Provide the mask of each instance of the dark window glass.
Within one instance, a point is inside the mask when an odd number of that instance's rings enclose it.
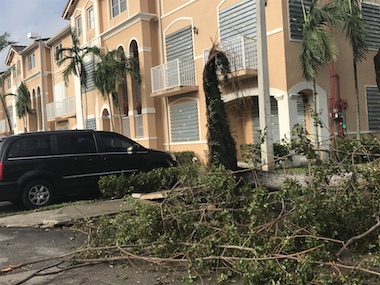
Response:
[[[52,155],[52,150],[50,140],[50,136],[40,136],[36,137],[32,137],[22,138],[15,141],[11,146],[9,150],[8,157],[11,158],[20,157],[43,156]]]
[[[103,151],[106,152],[127,152],[128,148],[132,147],[133,146],[133,142],[122,136],[119,136],[111,134],[100,134],[100,139],[103,147]]]
[[[96,153],[96,147],[94,139],[92,134],[57,134],[57,140],[60,154],[71,154],[92,153]]]

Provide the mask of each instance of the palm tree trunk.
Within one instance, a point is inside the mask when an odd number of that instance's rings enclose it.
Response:
[[[1,94],[0,96],[1,100],[6,116],[9,127],[9,130],[10,134],[13,134],[12,122],[11,121],[10,115],[8,110],[3,96]]]
[[[24,115],[22,119],[23,120],[24,128],[24,133],[27,133],[27,128],[26,119]]]
[[[123,134],[123,124],[122,120],[121,109],[120,104],[118,108],[119,114],[119,121],[120,133]]]
[[[110,107],[110,117],[111,127],[111,131],[113,132],[115,128],[114,127],[113,115],[112,108],[111,99],[109,94],[108,98],[108,102]]]
[[[317,122],[315,121],[320,119],[316,117],[318,116],[317,108],[317,97],[316,86],[316,82],[317,81],[313,80],[313,102],[314,104],[313,109],[314,114],[312,115],[314,116],[313,120],[314,120],[315,131],[316,147],[317,145],[318,156],[320,155],[320,151],[319,134],[319,122]]]
[[[356,101],[356,115],[357,133],[356,131],[357,136],[357,140],[360,140],[361,138],[361,133],[360,114],[360,110],[359,99],[358,84],[357,65],[357,63],[355,59],[353,59],[354,78],[355,89]]]

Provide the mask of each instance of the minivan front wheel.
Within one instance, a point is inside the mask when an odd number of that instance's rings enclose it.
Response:
[[[45,206],[51,204],[52,200],[52,188],[51,184],[43,180],[35,180],[27,184],[23,191],[22,199],[23,203],[26,207],[30,209]]]

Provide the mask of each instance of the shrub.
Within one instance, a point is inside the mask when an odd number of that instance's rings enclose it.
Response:
[[[193,164],[193,158],[196,157],[195,153],[192,151],[182,151],[180,152],[174,152],[174,154],[176,157],[180,165],[183,166]]]
[[[188,166],[161,168],[154,169],[148,172],[137,172],[127,175],[116,175],[104,176],[99,179],[99,189],[103,197],[108,198],[120,198],[133,192],[140,193],[149,193],[164,190],[169,190],[180,180],[187,179],[194,176],[197,172],[195,166],[190,165]]]

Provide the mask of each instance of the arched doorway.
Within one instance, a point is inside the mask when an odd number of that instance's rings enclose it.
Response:
[[[309,135],[310,140],[316,145],[318,140],[318,149],[321,150],[321,158],[325,160],[326,152],[322,150],[327,150],[330,145],[329,120],[329,113],[327,92],[317,84],[315,87],[316,89],[316,96],[313,95],[313,83],[304,81],[293,86],[288,92],[288,94],[297,94],[297,100],[291,103],[297,105],[297,116],[291,116],[290,123],[291,128],[298,123],[302,125],[304,126]],[[301,120],[305,121],[302,124]]]

